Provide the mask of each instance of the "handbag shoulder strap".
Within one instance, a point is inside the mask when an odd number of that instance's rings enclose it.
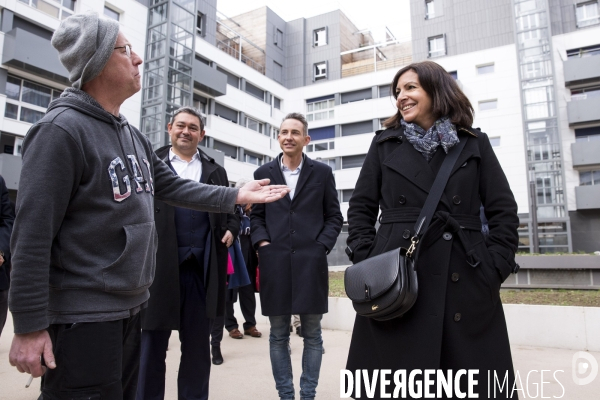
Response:
[[[425,203],[421,211],[414,228],[415,232],[415,236],[419,237],[427,228],[432,219],[434,213],[440,200],[454,165],[463,149],[469,137],[465,136],[459,143],[451,148],[446,156],[433,184]]]

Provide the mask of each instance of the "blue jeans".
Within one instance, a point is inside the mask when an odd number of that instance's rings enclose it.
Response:
[[[289,330],[291,315],[269,316],[271,327],[269,340],[270,344],[270,355],[273,374],[279,395],[282,400],[293,400],[295,396],[291,361],[288,346],[290,334]],[[322,314],[300,315],[304,346],[302,358],[302,374],[300,380],[300,396],[302,400],[313,399],[316,395],[316,389],[318,382],[322,357],[323,344],[321,332],[321,324]]]

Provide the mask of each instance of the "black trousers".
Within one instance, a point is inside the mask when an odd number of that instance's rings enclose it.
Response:
[[[178,377],[178,399],[183,400],[203,400],[208,399],[211,362],[210,355],[209,337],[213,321],[206,316],[206,295],[199,267],[194,260],[192,265],[181,264],[180,269],[180,325],[179,336],[181,344],[181,356]],[[137,400],[163,400],[165,392],[166,354],[171,331],[149,330],[142,330],[141,358]]]
[[[47,370],[42,380],[42,399],[47,400],[77,400],[82,399],[131,400],[135,399],[139,364],[141,323],[139,313],[131,317],[116,321],[89,323],[61,324],[52,325],[47,329],[51,339],[57,367]]]
[[[0,337],[1,335],[6,321],[8,310],[8,290],[0,290]]]
[[[256,325],[255,310],[256,312],[256,301],[254,287],[252,284],[237,288],[241,311],[245,321],[243,325],[243,329],[246,330]],[[239,328],[239,326],[234,314],[234,301],[226,301],[225,324],[225,328],[229,331]]]

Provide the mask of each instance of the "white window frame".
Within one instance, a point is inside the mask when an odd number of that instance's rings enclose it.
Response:
[[[244,162],[247,163],[254,165],[260,166],[264,164],[265,160],[265,156],[263,154],[262,157],[256,157],[261,155],[259,155],[255,153],[251,154],[249,154],[245,152],[244,155]],[[253,159],[257,161],[253,163]],[[256,156],[254,154],[258,155]]]
[[[311,143],[306,146],[306,151],[309,152],[316,152],[334,150],[335,148],[335,141],[331,139],[325,139],[321,140],[315,141],[311,141]],[[316,149],[316,145],[325,145],[327,148]]]
[[[277,140],[279,135],[280,129],[272,126],[271,129],[271,138]]]
[[[258,133],[263,134],[264,130],[264,123],[254,118],[246,116],[245,119],[245,127]],[[256,129],[250,125],[253,125],[256,124]]]
[[[323,27],[321,28],[315,29],[313,32],[313,47],[319,47],[324,46],[328,44],[328,29],[327,27]]]
[[[276,27],[274,27],[274,31],[273,44],[280,48],[283,48],[283,40],[284,42],[283,36],[283,32]]]
[[[314,102],[306,102],[306,118],[308,122],[315,121],[330,119],[334,118],[335,114],[334,108],[335,106],[335,100],[336,99],[332,98]]]
[[[73,9],[62,5],[62,1],[56,0],[57,1],[45,0],[18,0],[19,2],[24,3],[38,10],[43,13],[59,20],[62,20],[76,13],[76,6],[78,2],[74,0]],[[57,14],[55,15],[49,11],[55,9]]]
[[[425,0],[425,18],[426,20],[435,18],[436,17],[435,6],[435,0]],[[430,10],[429,6],[431,5],[432,12],[430,14]]]
[[[600,24],[600,7],[597,0],[595,1],[589,1],[580,3],[575,5],[576,21],[577,28],[581,28],[593,25]]]
[[[497,136],[499,137],[489,137],[490,143],[492,147],[500,147],[501,143],[501,137]]]
[[[488,100],[483,100],[478,102],[479,107],[478,108],[480,112],[489,111],[495,110],[498,109],[498,100],[496,99],[486,99]],[[484,105],[484,107],[488,104],[490,105],[493,104],[496,106],[490,108],[482,108],[482,105]]]
[[[60,96],[61,90],[27,79],[17,76],[13,75],[9,75],[8,78],[19,79],[20,81],[19,98],[18,100],[6,97],[6,105],[11,104],[17,106],[17,118],[14,120],[26,123],[31,123],[22,119],[22,109],[24,108],[35,111],[45,114],[48,109],[22,100],[23,96],[24,88],[24,82],[26,81],[36,85],[38,85],[50,90],[52,90],[50,94],[50,102]],[[5,118],[14,119],[6,116],[6,106],[5,108],[5,114],[2,116]]]
[[[444,56],[447,54],[446,47],[446,34],[434,36],[428,38],[428,58],[432,58]],[[432,50],[432,44],[436,44],[436,48]]]
[[[326,61],[322,61],[324,62],[319,62],[314,64],[313,67],[313,81],[326,80],[327,80],[328,66],[328,62]]]
[[[484,75],[488,74],[495,73],[495,63],[488,63],[487,64],[477,65],[476,67],[478,76],[479,75]],[[490,69],[491,66],[491,71]]]
[[[204,37],[205,35],[205,14],[204,14],[199,11],[198,10],[196,17],[195,31],[197,36]]]
[[[119,23],[121,16],[121,12],[116,9],[112,6],[105,3],[103,15],[107,17],[115,20]],[[116,18],[113,18],[113,15],[116,15]],[[109,11],[108,15],[107,11]]]

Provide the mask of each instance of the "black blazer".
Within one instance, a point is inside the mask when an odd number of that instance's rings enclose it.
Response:
[[[0,175],[0,248],[4,253],[4,264],[0,268],[0,290],[8,290],[9,286],[10,270],[10,240],[15,217],[15,212],[8,195],[8,190],[5,183],[4,178]]]
[[[150,288],[150,297],[147,308],[142,311],[142,328],[150,330],[178,330],[180,323],[180,312],[179,271],[178,250],[174,217],[174,207],[155,199],[155,221],[158,238],[155,278]],[[209,213],[211,236],[212,236],[208,269],[205,282],[206,294],[206,311],[209,318],[224,315],[227,272],[227,247],[220,240],[228,229],[236,238],[239,232],[239,217],[234,214]],[[229,181],[225,170],[199,148],[202,164],[203,176],[207,176],[206,184],[229,186]],[[169,145],[156,150],[157,155],[168,163]]]
[[[272,244],[258,248],[260,279],[260,290],[262,313],[268,316],[295,314],[322,314],[328,311],[328,267],[326,255],[333,247],[342,228],[343,218],[340,208],[333,173],[329,166],[312,160],[305,156],[293,199],[288,196],[274,203],[254,205],[251,215],[251,235],[252,243],[256,248],[258,241],[267,240]],[[257,169],[254,174],[255,179],[269,178],[272,184],[287,184],[278,161],[279,157]]]

